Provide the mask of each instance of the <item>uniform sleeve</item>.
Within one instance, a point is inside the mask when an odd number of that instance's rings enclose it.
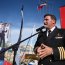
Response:
[[[37,48],[41,45],[41,41],[40,40],[42,36],[42,33],[44,32],[40,32],[37,38],[37,40],[34,46],[34,49],[33,49],[36,54],[37,52]]]
[[[58,48],[53,48],[53,54],[54,60],[65,60],[65,51],[64,47],[56,47]]]
[[[65,60],[65,32],[64,30],[63,38],[62,42],[64,43],[61,44],[63,45],[55,48],[53,48],[53,54],[54,60]]]
[[[39,39],[40,35],[38,35],[37,40],[34,46],[34,49],[33,49],[35,53],[36,55],[37,53],[37,49],[40,45],[39,44]]]

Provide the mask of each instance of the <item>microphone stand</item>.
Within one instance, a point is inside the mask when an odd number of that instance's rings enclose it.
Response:
[[[26,38],[21,41],[20,41],[9,47],[4,49],[1,51],[0,50],[0,54],[3,53],[8,50],[12,48],[14,49],[15,47],[15,52],[18,50],[16,49],[20,44],[21,43],[25,41],[34,36],[41,32],[42,31],[38,31],[38,32]],[[15,64],[15,61],[14,61],[13,65]],[[17,54],[15,53],[14,53],[15,55]],[[14,59],[15,60],[15,56]]]
[[[41,31],[38,32],[26,38],[21,41],[20,40],[18,44],[18,42],[11,46],[2,50],[1,52],[0,50],[0,54],[5,52],[6,51],[10,49],[18,46],[19,45],[21,45],[19,44],[25,41],[34,36],[40,33]]]

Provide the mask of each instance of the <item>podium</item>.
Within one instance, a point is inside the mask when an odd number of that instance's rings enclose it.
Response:
[[[25,54],[25,59],[30,59],[35,60],[39,60],[39,57],[35,54]]]

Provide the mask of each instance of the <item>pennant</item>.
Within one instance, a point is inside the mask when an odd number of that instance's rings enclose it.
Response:
[[[64,29],[65,29],[65,6],[61,6],[63,7],[60,7],[60,18],[61,28]]]
[[[38,5],[37,9],[40,10],[44,7],[43,6],[47,5],[47,3],[43,3],[39,5]]]

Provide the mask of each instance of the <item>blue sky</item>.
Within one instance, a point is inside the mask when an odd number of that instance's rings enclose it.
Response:
[[[17,41],[19,34],[20,25],[22,16],[21,15],[21,9],[23,4],[24,8],[24,11],[23,9],[24,14],[22,15],[24,15],[23,20],[23,32],[22,36],[23,34],[23,39],[31,35],[33,29],[32,29],[34,26],[35,24],[35,29],[43,25],[43,18],[44,14],[49,13],[54,14],[57,18],[57,26],[60,27],[60,13],[59,9],[60,7],[65,5],[65,0],[41,0],[43,1],[47,1],[47,6],[44,6],[43,9],[42,8],[39,12],[37,9],[37,7],[40,2],[40,0],[0,0],[0,22],[3,21],[1,22],[6,22],[11,24],[11,36],[10,41],[13,43],[17,42]]]

